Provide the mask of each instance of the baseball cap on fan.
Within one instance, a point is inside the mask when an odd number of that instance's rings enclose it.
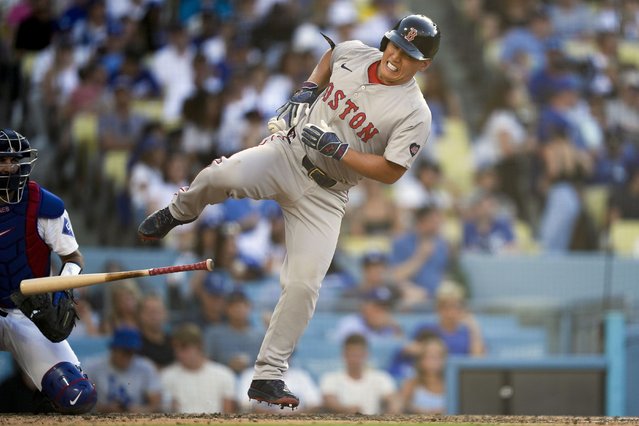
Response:
[[[397,293],[391,288],[386,286],[382,286],[371,290],[364,295],[364,301],[371,302],[379,305],[384,307],[391,308],[397,299]]]
[[[372,250],[365,253],[362,257],[361,261],[363,266],[366,266],[374,264],[383,264],[388,262],[388,256],[385,252],[376,250]]]
[[[136,352],[141,349],[142,345],[142,340],[140,332],[137,329],[129,327],[122,327],[116,329],[113,334],[110,344],[110,348],[115,349],[121,349]]]
[[[225,297],[232,291],[234,286],[231,277],[227,273],[219,271],[214,271],[207,274],[204,280],[203,287],[207,294],[214,296]]]

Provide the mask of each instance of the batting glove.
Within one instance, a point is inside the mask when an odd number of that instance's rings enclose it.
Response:
[[[341,142],[341,141],[335,133],[330,131],[330,129],[322,119],[320,127],[314,124],[306,124],[302,130],[301,139],[303,143],[312,148],[317,150],[322,154],[340,161],[349,148],[349,144]]]
[[[268,129],[271,134],[282,130],[287,130],[295,126],[306,113],[319,94],[317,92],[318,87],[316,83],[307,81],[303,83],[301,88],[295,92],[288,102],[277,109],[278,115],[272,118],[268,121]]]

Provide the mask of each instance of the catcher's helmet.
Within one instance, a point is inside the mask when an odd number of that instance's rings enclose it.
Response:
[[[437,24],[425,15],[414,14],[403,17],[392,30],[386,32],[380,43],[380,51],[385,50],[389,40],[406,52],[410,56],[418,60],[432,59],[438,51],[440,42],[441,33]]]
[[[8,158],[15,159],[12,168],[3,168],[0,164],[0,202],[14,204],[21,201],[23,192],[29,178],[34,163],[37,159],[37,150],[31,148],[30,144],[26,137],[10,129],[0,129],[0,158]]]

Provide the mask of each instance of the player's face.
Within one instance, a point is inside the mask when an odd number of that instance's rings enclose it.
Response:
[[[14,157],[0,157],[0,174],[4,175],[8,175],[18,173],[19,169],[19,159]]]
[[[400,48],[390,41],[383,53],[380,65],[378,69],[378,77],[381,82],[387,85],[401,85],[411,80],[417,72],[425,70],[430,64],[431,60],[421,61],[417,60],[408,55]]]

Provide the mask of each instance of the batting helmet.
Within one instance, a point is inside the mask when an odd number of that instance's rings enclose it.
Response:
[[[31,148],[30,144],[26,137],[10,129],[0,129],[0,158],[12,158],[11,166],[2,168],[2,163],[0,163],[0,201],[5,203],[14,204],[21,201],[23,192],[26,185],[34,163],[37,159],[37,150]]]
[[[438,25],[425,15],[414,14],[403,17],[392,30],[386,32],[380,43],[380,51],[385,50],[389,40],[399,47],[410,56],[418,60],[432,59],[438,51],[440,42],[441,34]]]

